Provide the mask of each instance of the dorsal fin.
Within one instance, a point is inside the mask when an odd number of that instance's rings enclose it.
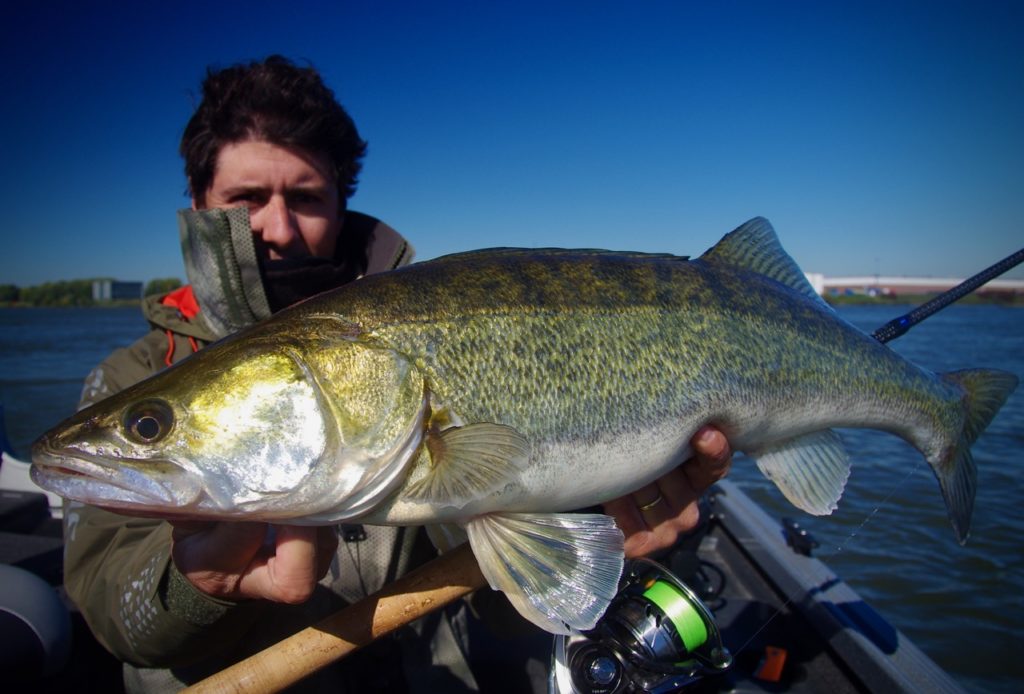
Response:
[[[635,259],[668,260],[687,261],[689,257],[666,253],[656,253],[588,248],[561,248],[551,247],[531,248],[509,247],[493,247],[459,252],[438,257],[425,262],[435,263],[448,262],[463,262],[477,258],[512,257],[529,257],[533,256],[546,257],[571,256],[583,257],[590,256],[619,256]]]
[[[706,262],[727,265],[744,269],[766,276],[787,286],[811,298],[821,301],[820,297],[808,281],[802,270],[783,248],[771,224],[763,217],[755,217],[722,238],[717,244],[702,255],[700,259]]]

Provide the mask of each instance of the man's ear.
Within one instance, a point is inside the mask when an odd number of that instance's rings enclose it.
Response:
[[[205,200],[197,200],[197,197],[195,193],[195,189],[190,179],[189,184],[189,191],[193,191],[191,194],[191,210],[197,210],[205,208]]]

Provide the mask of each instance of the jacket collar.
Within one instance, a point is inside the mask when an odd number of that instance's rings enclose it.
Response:
[[[269,317],[272,313],[258,262],[247,208],[232,209],[182,210],[178,213],[180,237],[187,276],[200,311],[193,321],[202,324],[203,332],[220,338]],[[363,225],[368,231],[365,275],[390,270],[410,262],[415,250],[398,232],[377,219],[361,213],[346,212],[345,229]]]

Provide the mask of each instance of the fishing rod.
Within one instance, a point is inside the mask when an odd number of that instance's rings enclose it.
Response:
[[[960,284],[940,294],[913,310],[889,322],[872,333],[872,337],[883,343],[887,342],[906,333],[909,329],[943,308],[965,296],[989,281],[1013,268],[1024,260],[1024,247],[1009,256],[964,281]]]

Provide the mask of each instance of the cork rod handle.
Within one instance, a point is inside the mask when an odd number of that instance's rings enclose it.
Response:
[[[379,638],[486,585],[469,545],[465,544],[423,565],[371,595],[335,613],[313,626],[307,628],[183,690],[190,693],[250,693],[278,692]]]

